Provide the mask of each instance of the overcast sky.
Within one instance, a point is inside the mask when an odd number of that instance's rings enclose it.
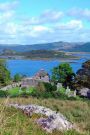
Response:
[[[32,44],[49,42],[58,41],[80,42],[84,41],[85,42],[90,41],[90,0],[0,0],[0,44]]]

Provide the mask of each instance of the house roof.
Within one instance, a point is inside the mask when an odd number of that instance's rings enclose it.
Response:
[[[37,72],[35,76],[42,77],[43,77],[47,75],[49,74],[43,69],[42,69],[38,72]]]

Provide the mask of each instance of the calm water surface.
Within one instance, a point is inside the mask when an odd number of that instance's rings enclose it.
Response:
[[[32,76],[41,69],[45,69],[49,74],[51,74],[53,67],[54,67],[63,62],[61,62],[58,60],[51,60],[47,61],[43,60],[7,60],[7,66],[10,71],[12,76],[16,74],[17,73],[24,75],[31,76]],[[74,72],[75,72],[79,69],[80,69],[82,64],[85,60],[86,59],[82,59],[78,60],[75,60],[70,63],[70,64],[72,67]]]

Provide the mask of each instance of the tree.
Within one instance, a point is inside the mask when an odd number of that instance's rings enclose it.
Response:
[[[52,81],[56,82],[55,83],[59,82],[63,84],[64,87],[68,87],[66,86],[72,87],[72,85],[75,75],[69,63],[65,63],[61,64],[58,66],[54,68],[53,67],[52,76]]]
[[[75,87],[78,91],[79,90],[82,88],[89,88],[90,90],[90,60],[87,61],[82,64],[82,68],[77,71],[75,79]]]
[[[14,80],[15,82],[19,82],[21,80],[21,76],[19,74],[15,74],[14,76]]]
[[[11,78],[10,77],[10,73],[6,66],[6,64],[5,60],[0,60],[0,87],[6,85],[10,82]]]

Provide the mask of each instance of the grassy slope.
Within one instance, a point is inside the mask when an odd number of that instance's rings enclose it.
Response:
[[[78,128],[78,131],[79,129],[80,133],[78,133],[74,131],[69,131],[65,133],[62,133],[57,131],[53,132],[53,134],[51,135],[82,135],[80,134],[84,133],[84,135],[90,135],[90,101],[67,101],[52,99],[48,99],[41,100],[43,99],[29,98],[13,98],[9,99],[0,99],[0,131],[0,135],[47,135],[47,133],[42,130],[41,129],[38,125],[34,122],[37,117],[40,117],[37,115],[33,115],[33,117],[31,118],[29,118],[26,116],[20,111],[13,108],[9,108],[5,107],[5,104],[10,103],[30,104],[34,104],[43,105],[50,108],[54,110],[57,110],[66,116],[70,121],[75,123]]]

